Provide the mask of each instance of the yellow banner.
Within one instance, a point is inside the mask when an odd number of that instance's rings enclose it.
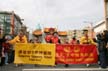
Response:
[[[29,43],[27,44],[21,43],[19,43],[15,45],[15,59],[14,63],[18,64],[22,63],[20,64],[33,64],[48,65],[55,65],[55,44],[33,44]]]

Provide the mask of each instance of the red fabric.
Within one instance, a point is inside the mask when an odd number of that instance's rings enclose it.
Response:
[[[46,35],[45,40],[47,43],[50,43],[52,35]]]
[[[79,45],[75,44],[77,45],[73,45],[67,44],[68,45],[64,44],[56,44],[56,63],[69,64],[88,64],[97,63],[98,62],[98,58],[96,46],[94,45]]]
[[[56,45],[59,41],[58,37],[56,36],[52,36],[51,40],[53,44],[54,42]]]
[[[4,49],[4,53],[7,52],[9,52],[9,47],[10,47],[9,43],[3,43],[2,46]]]

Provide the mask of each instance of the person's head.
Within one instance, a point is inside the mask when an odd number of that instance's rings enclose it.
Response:
[[[20,29],[19,34],[20,37],[24,36],[24,33],[22,29],[21,31]]]
[[[84,29],[83,32],[83,33],[86,37],[88,34],[88,30]]]
[[[33,43],[33,39],[29,39],[31,40],[28,42]]]
[[[65,39],[64,37],[64,43],[68,43],[69,41],[70,40],[66,37]]]
[[[103,40],[104,37],[103,33],[98,33],[96,36],[97,40]]]
[[[9,40],[9,36],[7,34],[5,37],[6,40]]]
[[[4,39],[5,39],[6,35],[5,35],[1,38]]]
[[[34,37],[34,43],[39,43],[40,42],[39,37]]]
[[[58,33],[56,32],[54,32],[54,36],[58,36]]]
[[[108,31],[106,30],[103,31],[103,35],[104,35],[108,34]]]
[[[80,44],[80,42],[81,41],[77,40],[77,44]]]
[[[54,28],[50,28],[49,31],[50,34],[53,35],[55,31],[54,32]]]
[[[34,37],[34,40],[38,41],[38,37]]]
[[[9,40],[9,36],[8,35],[4,35],[2,39],[6,41]]]
[[[74,38],[73,36],[72,40],[76,40],[75,36]]]

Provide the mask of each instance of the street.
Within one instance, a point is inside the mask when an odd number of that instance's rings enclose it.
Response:
[[[15,67],[15,64],[9,64],[7,65],[6,65],[2,67],[0,67],[0,71],[108,71],[108,68],[104,69],[99,68],[99,65],[95,64],[91,64],[89,67],[85,67],[87,66],[83,64],[82,66],[82,64],[76,65],[69,65],[69,67],[65,68],[63,64],[60,64],[54,67],[50,66],[36,65],[24,65],[17,67]]]
[[[0,71],[108,71],[108,0],[1,0],[0,5]]]

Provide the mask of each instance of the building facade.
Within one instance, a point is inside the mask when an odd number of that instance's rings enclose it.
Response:
[[[21,18],[13,12],[2,12],[4,11],[0,12],[0,35],[2,36],[6,34],[15,35],[17,35],[19,30],[21,29],[22,25]]]
[[[105,12],[104,10],[105,14],[104,12],[105,16],[105,23],[107,31],[108,29],[108,0],[104,0],[104,6]]]
[[[99,22],[93,27],[94,31],[96,34],[103,31],[104,30],[106,30],[106,27],[105,20],[103,20]]]

